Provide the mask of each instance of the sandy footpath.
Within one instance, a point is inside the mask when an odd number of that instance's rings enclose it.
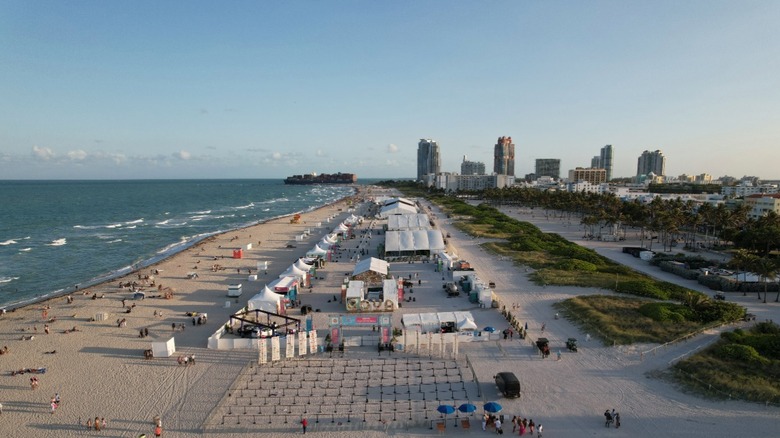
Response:
[[[278,275],[349,214],[344,201],[303,215],[302,224],[292,225],[284,218],[211,238],[145,271],[158,270],[154,284],[175,289],[174,299],[151,298],[133,302],[130,290],[118,288],[118,282],[138,281],[137,274],[74,294],[70,305],[64,297],[20,309],[0,318],[0,346],[7,345],[11,353],[0,355],[0,404],[0,436],[31,437],[93,436],[124,437],[153,436],[152,417],[161,416],[166,438],[200,435],[238,437],[248,434],[201,429],[243,367],[257,357],[252,351],[217,351],[205,349],[206,338],[255,292]],[[544,437],[621,436],[627,437],[684,436],[774,436],[780,426],[780,410],[751,403],[712,401],[685,394],[666,381],[647,376],[668,367],[668,362],[714,340],[718,333],[709,333],[645,356],[639,354],[653,345],[606,347],[594,341],[584,342],[586,334],[564,319],[554,319],[553,303],[577,294],[610,293],[596,289],[539,287],[526,280],[527,271],[480,249],[483,241],[462,234],[434,207],[437,225],[451,234],[450,249],[473,264],[482,279],[496,281],[496,292],[507,305],[517,304],[516,316],[528,322],[531,339],[481,342],[461,346],[463,353],[468,354],[484,391],[484,400],[499,400],[508,419],[516,414],[544,424]],[[427,427],[391,428],[386,432],[371,430],[320,431],[313,427],[309,432],[319,437],[430,436],[439,434]],[[581,339],[580,353],[562,352],[562,360],[540,359],[530,341],[540,336],[542,323],[555,353],[569,335]],[[435,305],[440,288],[432,263],[390,267],[393,272],[418,270],[431,283],[418,289],[421,306]],[[512,371],[521,379],[522,399],[502,399],[491,382],[497,371]],[[153,340],[166,340],[175,334],[177,353],[171,358],[144,360],[142,353]],[[324,268],[322,285],[336,286],[355,264],[345,258]],[[506,323],[496,309],[473,309],[478,325],[503,328]],[[327,312],[338,308],[327,300],[332,294],[317,287],[303,299]],[[227,284],[242,282],[246,290],[239,303],[225,309]],[[577,237],[562,224],[534,217],[532,221],[547,231],[560,232],[570,239]],[[614,408],[620,412],[624,426],[618,429],[603,427],[603,411]],[[617,246],[595,248],[633,267],[653,270],[616,251]],[[269,261],[268,273],[255,282],[247,282],[247,268],[256,273],[257,262]],[[104,416],[109,427],[99,432],[85,430],[84,421]],[[209,323],[194,327],[185,312],[208,312]],[[299,426],[291,425],[289,432],[259,432],[248,428],[249,435],[286,436],[300,434]],[[197,364],[186,367],[177,365],[175,355],[194,353]],[[46,367],[46,374],[10,376],[11,370]],[[446,435],[484,435],[479,426],[467,431],[447,427]],[[256,246],[240,259],[231,259],[232,250],[251,242]],[[778,305],[747,302],[772,316]],[[50,400],[58,392],[62,401],[57,411],[51,415]],[[294,238],[309,227],[313,234],[301,243]],[[109,314],[106,321],[89,321],[101,311]],[[39,389],[30,389],[30,376],[39,377]],[[148,327],[150,338],[138,338],[138,331]],[[134,307],[130,314],[123,311],[122,299]],[[47,318],[53,318],[48,335],[43,330]],[[184,324],[184,330],[173,331],[170,324]],[[126,327],[117,327],[117,319],[126,318]],[[198,279],[187,279],[188,272],[198,272]],[[159,295],[156,288],[146,288],[150,295]],[[226,269],[211,271],[216,263]],[[464,306],[465,301],[446,304]],[[43,306],[50,306],[44,319]],[[75,326],[79,331],[64,333]],[[509,211],[524,220],[523,214]],[[335,214],[330,223],[322,222]]]

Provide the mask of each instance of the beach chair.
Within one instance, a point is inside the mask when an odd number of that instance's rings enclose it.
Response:
[[[437,429],[439,433],[439,434],[443,434],[446,430],[446,423],[442,421],[443,422],[437,422]]]
[[[470,429],[470,422],[469,418],[465,418],[461,420],[461,424],[463,429]]]

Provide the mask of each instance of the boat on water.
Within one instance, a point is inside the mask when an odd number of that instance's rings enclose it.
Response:
[[[314,173],[301,175],[295,175],[288,177],[283,181],[286,184],[354,184],[357,180],[357,175],[350,173],[342,173],[341,172],[334,174],[320,174],[318,175]]]

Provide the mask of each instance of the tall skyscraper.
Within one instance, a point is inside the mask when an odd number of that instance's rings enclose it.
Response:
[[[593,168],[601,168],[601,164],[600,163],[601,157],[599,156],[595,156],[591,159],[591,163],[590,167]]]
[[[421,139],[418,145],[417,172],[417,181],[423,181],[426,174],[438,174],[441,170],[440,148],[437,142],[431,139]]]
[[[613,149],[612,145],[605,145],[600,151],[599,163],[598,167],[606,169],[606,179],[608,183],[612,178],[613,166]]]
[[[499,137],[498,141],[494,148],[494,173],[514,176],[515,152],[515,146],[512,142],[512,137]]]
[[[648,175],[646,174],[652,173],[658,176],[665,176],[665,158],[662,152],[658,150],[652,152],[645,150],[638,159],[637,172],[637,176]]]
[[[537,178],[545,176],[551,177],[555,179],[560,179],[560,159],[536,159],[535,170],[535,174]]]
[[[461,175],[485,175],[485,164],[482,162],[468,161],[466,156],[464,155],[463,161],[461,164]]]

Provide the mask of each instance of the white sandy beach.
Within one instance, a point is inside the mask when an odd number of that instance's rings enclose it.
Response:
[[[122,437],[153,436],[152,417],[161,416],[166,437],[205,436],[288,436],[301,433],[298,423],[291,422],[288,430],[249,425],[221,428],[208,422],[243,369],[257,358],[256,352],[206,350],[206,340],[242,303],[225,308],[227,284],[244,283],[243,302],[284,270],[349,213],[344,202],[304,214],[300,224],[291,225],[287,217],[209,239],[149,269],[159,269],[154,282],[175,289],[174,299],[153,298],[133,302],[130,290],[117,288],[118,282],[137,279],[137,274],[75,294],[71,305],[62,297],[11,312],[0,318],[0,346],[7,345],[10,352],[0,356],[3,413],[0,417],[0,436],[31,437],[93,436]],[[477,240],[456,231],[435,208],[441,230],[451,233],[450,246],[463,259],[470,261],[482,279],[496,281],[496,291],[505,304],[519,304],[518,317],[529,324],[530,339],[481,342],[461,346],[462,353],[468,355],[481,385],[484,400],[499,400],[505,416],[519,415],[543,424],[546,437],[617,436],[774,436],[780,425],[779,409],[751,403],[712,401],[683,393],[672,384],[648,375],[666,369],[670,361],[714,340],[718,333],[709,333],[644,356],[640,352],[651,350],[652,345],[605,347],[594,341],[584,342],[585,334],[564,319],[554,320],[552,304],[570,296],[605,291],[575,288],[542,288],[527,281],[526,270],[482,251]],[[392,265],[391,272],[418,272],[424,284],[414,290],[419,302],[401,309],[411,313],[443,308],[472,310],[479,326],[507,326],[497,309],[479,309],[463,300],[442,300],[440,274],[432,272],[433,264]],[[327,312],[338,312],[340,305],[327,302],[354,264],[344,259],[321,270],[324,277],[302,300],[323,311],[315,315],[315,327],[322,330]],[[310,420],[309,432],[322,437],[426,436],[440,433],[426,425],[389,425],[386,432],[374,426],[363,431],[360,424],[318,426]],[[581,339],[580,353],[562,353],[563,360],[540,359],[530,341],[538,337],[543,322],[554,351],[570,336]],[[523,398],[510,400],[500,398],[491,379],[497,371],[512,371],[521,379]],[[620,244],[587,241],[600,253],[653,275],[669,275],[619,251]],[[165,340],[174,334],[178,352],[172,357],[145,360],[142,354],[152,340]],[[732,297],[763,319],[777,319],[779,305],[739,296]],[[578,233],[562,224],[509,211],[513,215],[575,240]],[[10,376],[10,370],[46,367],[37,390],[30,389],[30,374]],[[602,412],[614,408],[621,413],[623,427],[605,429]],[[269,271],[256,282],[247,282],[247,268],[256,273],[257,262],[269,261]],[[448,425],[445,435],[485,435],[474,420],[470,431]],[[97,416],[107,419],[108,429],[88,432],[82,423]],[[209,323],[193,326],[185,312],[208,312]],[[178,354],[195,354],[196,364],[185,368],[175,363]],[[240,259],[231,258],[233,249],[253,242],[255,247]],[[58,392],[63,402],[52,415],[49,400]],[[48,312],[50,334],[44,334],[43,305],[50,305]],[[313,234],[303,243],[294,239],[309,227]],[[99,312],[109,312],[108,320],[91,322],[92,317]],[[129,313],[123,313],[121,299],[137,306]],[[137,337],[141,328],[149,328],[150,338]],[[335,214],[334,220],[315,229],[314,225]],[[172,332],[171,324],[185,324],[185,330]],[[116,319],[127,318],[127,327],[117,327]],[[211,267],[216,263],[226,268],[212,273]],[[198,272],[198,279],[187,279],[188,272]],[[352,248],[359,242],[346,242],[345,247]],[[63,333],[75,326],[79,331]]]

